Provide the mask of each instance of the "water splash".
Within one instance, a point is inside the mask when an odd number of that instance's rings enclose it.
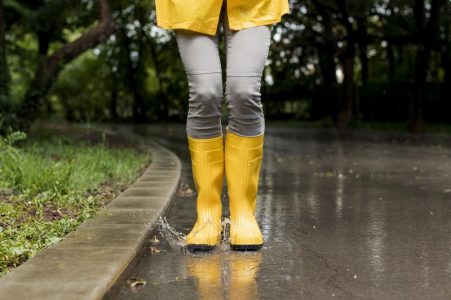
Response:
[[[221,223],[222,229],[221,235],[220,248],[223,250],[229,250],[230,248],[229,242],[230,230],[230,219],[228,218],[223,218]]]
[[[166,218],[166,217],[159,216],[156,227],[161,237],[165,239],[173,250],[186,249],[186,243],[185,238],[186,236],[182,233],[177,231],[174,227],[170,225]],[[221,238],[219,248],[226,251],[230,249],[229,241],[230,231],[230,222],[229,218],[223,218],[221,224],[222,230],[221,234]]]
[[[157,224],[157,228],[160,235],[168,242],[170,246],[173,250],[182,248],[183,249],[186,245],[185,240],[185,236],[183,233],[177,232],[177,230],[169,224],[166,218],[166,217],[159,216],[159,218]]]

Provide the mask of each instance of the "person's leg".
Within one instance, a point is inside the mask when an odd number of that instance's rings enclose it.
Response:
[[[192,165],[192,172],[197,192],[197,220],[193,228],[186,238],[187,248],[192,251],[203,250],[209,250],[219,244],[221,229],[221,215],[222,211],[221,196],[224,173],[224,146],[220,118],[220,108],[223,95],[222,77],[218,46],[218,36],[211,36],[184,30],[175,30],[179,51],[187,74],[189,90],[189,107],[186,128]]]
[[[230,31],[225,23],[227,58],[226,98],[229,111],[229,123],[227,129],[225,147],[225,168],[230,204],[230,240],[231,248],[235,250],[256,250],[261,248],[263,244],[262,235],[254,215],[255,211],[259,176],[263,152],[264,133],[265,127],[260,91],[261,85],[261,79],[268,53],[271,37],[271,26],[259,26],[236,31]]]
[[[186,127],[187,135],[196,138],[212,138],[222,135],[221,122],[221,103],[223,96],[222,75],[218,44],[218,35],[212,36],[191,31],[178,29],[175,32],[176,39],[182,61],[187,75],[189,92],[189,103]]]
[[[271,26],[259,26],[245,29],[238,31],[233,31],[228,28],[227,21],[224,24],[226,39],[227,72],[226,85],[226,101],[229,112],[229,116],[228,131],[243,136],[256,136],[264,133],[265,126],[263,110],[261,102],[261,83],[262,75],[265,65],[271,40]]]

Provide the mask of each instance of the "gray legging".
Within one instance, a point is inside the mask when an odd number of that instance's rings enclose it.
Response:
[[[227,65],[226,72],[226,86],[225,93],[229,116],[228,130],[242,136],[256,136],[264,133],[265,127],[264,116],[261,101],[261,78],[267,57],[271,39],[271,26],[267,25],[248,28],[237,31],[229,30],[226,11],[224,6],[221,13],[225,35]],[[219,27],[216,36],[213,36],[182,29],[175,30],[178,48],[187,74],[189,90],[189,105],[186,128],[187,135],[196,138],[212,138],[222,135],[221,118],[221,103],[223,96],[222,75],[218,44]]]

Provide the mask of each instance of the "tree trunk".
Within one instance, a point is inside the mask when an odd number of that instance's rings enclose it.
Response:
[[[323,23],[324,31],[317,43],[317,48],[320,68],[323,81],[320,88],[316,94],[315,98],[317,99],[312,107],[312,118],[322,118],[331,115],[335,117],[339,114],[339,109],[342,109],[337,104],[339,97],[335,94],[337,83],[337,75],[336,77],[337,66],[335,59],[337,52],[337,35],[333,30],[334,26],[330,9],[328,9],[322,1],[316,0],[312,0],[312,3],[322,18],[321,22]]]
[[[337,83],[336,74],[336,64],[334,60],[336,52],[336,48],[337,40],[336,36],[332,29],[333,27],[330,12],[324,6],[320,1],[314,0],[312,2],[318,11],[322,18],[322,22],[324,26],[324,35],[323,33],[324,43],[318,44],[318,51],[321,58],[319,63],[325,86],[333,86]]]
[[[369,75],[368,66],[368,57],[367,53],[368,43],[368,28],[367,19],[366,15],[362,15],[357,17],[357,23],[358,27],[357,32],[358,40],[359,54],[359,58],[361,65],[361,77],[362,85],[365,86],[367,85]]]
[[[356,34],[353,28],[353,25],[350,21],[350,16],[349,12],[350,2],[349,0],[334,0],[340,13],[340,18],[341,22],[346,29],[347,34],[346,41],[346,46],[342,55],[342,63],[344,74],[342,108],[338,117],[338,128],[344,128],[348,127],[353,117],[353,108],[355,101],[354,64],[355,52],[355,38]]]
[[[109,108],[110,106],[110,118],[113,120],[117,120],[119,116],[118,115],[117,107],[118,97],[119,92],[118,89],[117,85],[115,83],[116,79],[114,77],[113,82],[113,84],[111,88],[110,103]],[[113,73],[113,77],[115,76]]]
[[[425,35],[425,27],[424,29],[425,17],[424,13],[425,9],[425,0],[415,0],[415,5],[414,10],[415,14],[416,34],[418,38],[417,45],[416,62],[414,80],[414,90],[415,88],[414,96],[410,104],[410,114],[409,127],[411,131],[418,132],[422,130],[423,116],[422,106],[424,95],[424,85],[425,83],[427,70],[425,58],[427,58],[427,52],[424,45]]]
[[[357,31],[358,39],[359,54],[359,58],[361,65],[361,71],[360,75],[361,79],[363,93],[358,93],[359,89],[357,90],[355,95],[353,95],[355,102],[355,109],[354,114],[358,119],[362,118],[360,111],[360,105],[361,101],[365,101],[365,94],[368,81],[369,77],[369,70],[368,66],[369,62],[367,51],[369,41],[368,40],[368,29],[367,18],[364,13],[357,17],[357,21],[358,27]],[[361,95],[363,94],[363,98]]]
[[[325,45],[320,51],[320,65],[321,71],[323,78],[323,84],[326,86],[334,86],[337,84],[336,71],[336,64],[334,60],[335,54],[335,49],[330,47],[329,45]]]
[[[342,62],[344,75],[343,89],[343,93],[342,108],[338,117],[338,124],[339,128],[345,128],[349,125],[352,120],[353,114],[353,108],[355,95],[354,90],[354,58],[355,54],[354,45],[353,43],[348,45],[343,56]]]
[[[451,108],[451,100],[450,102],[451,96],[451,48],[449,44],[448,44],[445,50],[442,54],[443,65],[445,73],[444,82],[444,99],[448,99],[445,101],[448,101],[446,107]]]
[[[410,106],[410,122],[409,126],[411,131],[416,132],[422,131],[424,122],[423,108],[425,97],[426,80],[432,49],[431,50],[432,44],[438,31],[440,12],[446,0],[432,0],[431,3],[430,15],[426,24],[425,20],[425,0],[415,0],[415,15],[416,21],[418,42],[416,58],[415,73],[415,94]]]
[[[131,41],[126,32],[124,27],[121,32],[123,39],[123,44],[125,52],[127,71],[127,87],[129,92],[133,95],[132,112],[132,118],[134,122],[139,123],[143,122],[144,117],[143,98],[139,89],[138,80],[138,68],[139,60],[135,66],[131,58],[131,51],[132,53],[131,45]],[[141,60],[141,58],[138,59]]]
[[[18,113],[19,125],[24,130],[28,131],[32,123],[37,118],[39,107],[43,102],[60,70],[68,63],[87,50],[97,45],[105,40],[108,36],[114,32],[115,28],[110,10],[109,5],[107,0],[96,0],[100,13],[99,23],[94,27],[77,39],[63,46],[41,62],[40,62],[33,79],[28,88]]]
[[[9,74],[7,62],[6,57],[6,47],[5,34],[4,13],[3,0],[0,0],[0,118],[5,116],[1,116],[9,111]]]
[[[419,45],[417,50],[415,70],[415,83],[414,88],[415,90],[414,97],[412,100],[410,110],[411,115],[410,126],[411,131],[416,132],[422,131],[423,123],[423,104],[425,96],[425,90],[426,80],[430,50],[423,46],[424,45]]]
[[[388,70],[388,77],[389,83],[392,83],[394,79],[395,75],[395,59],[393,49],[393,47],[391,43],[388,43],[387,46],[387,52]]]

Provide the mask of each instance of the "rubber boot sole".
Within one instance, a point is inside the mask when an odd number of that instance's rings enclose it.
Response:
[[[239,251],[253,251],[260,250],[262,248],[263,244],[251,245],[232,245],[231,243],[230,247],[232,250]]]
[[[207,252],[213,250],[216,246],[201,244],[189,244],[191,245],[187,245],[186,247],[189,252]]]

